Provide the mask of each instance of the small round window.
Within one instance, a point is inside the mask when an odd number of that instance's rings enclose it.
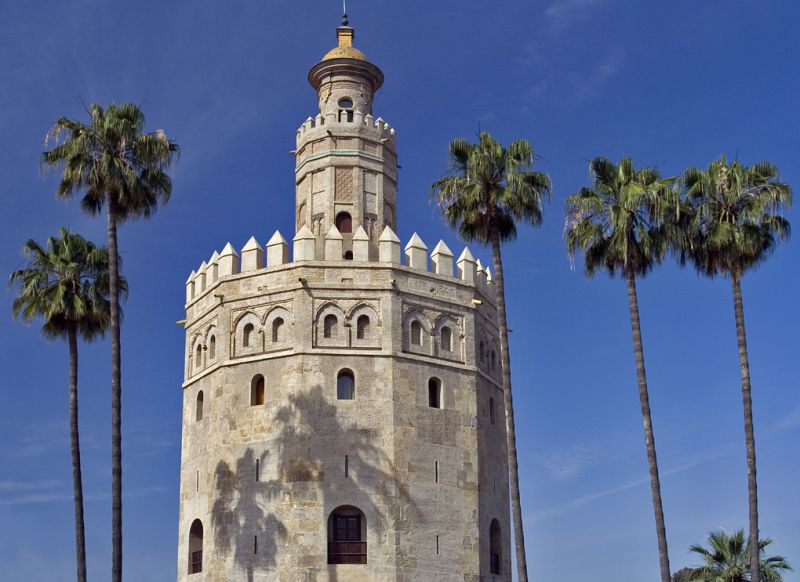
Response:
[[[349,109],[353,108],[353,102],[351,99],[347,98],[343,98],[339,100],[339,107],[345,109]]]

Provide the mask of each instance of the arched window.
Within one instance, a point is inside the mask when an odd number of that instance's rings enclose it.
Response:
[[[480,340],[479,345],[479,359],[480,363],[484,363],[485,359],[485,349],[484,342]]]
[[[351,215],[347,212],[341,212],[336,215],[335,224],[340,233],[352,233],[352,219]]]
[[[342,121],[353,122],[354,118],[353,107],[353,101],[348,98],[341,98],[338,103],[340,109],[339,114],[339,121],[342,122]]]
[[[496,353],[493,349],[491,352],[491,371],[495,371],[496,367]]]
[[[195,410],[196,421],[198,422],[203,420],[203,405],[204,399],[203,392],[199,391],[197,395],[196,402],[196,412]]]
[[[441,328],[440,337],[440,341],[441,349],[448,352],[452,351],[452,332],[450,327],[446,326]]]
[[[494,398],[490,397],[489,402],[489,416],[491,424],[495,424],[495,403]]]
[[[337,399],[342,400],[354,400],[355,384],[354,376],[352,371],[346,369],[339,372],[337,376]]]
[[[196,368],[200,368],[202,363],[202,345],[198,344],[196,348],[195,361],[195,366]]]
[[[284,340],[283,335],[284,320],[279,317],[273,321],[272,326],[272,342],[280,342]]]
[[[212,335],[209,340],[209,355],[210,359],[215,359],[216,357],[216,339],[214,335]]]
[[[350,506],[342,506],[333,511],[328,520],[328,564],[367,564],[366,520],[363,514],[358,508]]]
[[[363,314],[358,317],[357,322],[357,326],[356,335],[357,339],[364,339],[368,337],[370,333],[370,320],[369,316]]]
[[[265,402],[265,384],[264,377],[259,374],[254,377],[251,382],[251,395],[250,402],[251,406],[263,405]]]
[[[428,403],[430,408],[442,408],[442,387],[441,380],[434,377],[429,380],[428,385]]]
[[[201,520],[197,519],[191,524],[189,535],[189,574],[201,573],[203,569],[203,526]]]
[[[336,337],[338,334],[338,318],[334,314],[325,315],[323,328],[324,338],[328,339]]]
[[[492,574],[501,574],[501,532],[499,523],[497,519],[493,519],[490,526],[490,570]]]
[[[250,347],[253,338],[252,338],[254,331],[254,326],[251,322],[245,325],[243,332],[243,336],[242,343],[243,347]]]
[[[418,321],[415,320],[411,322],[410,330],[411,336],[411,344],[413,345],[422,346],[422,324]]]

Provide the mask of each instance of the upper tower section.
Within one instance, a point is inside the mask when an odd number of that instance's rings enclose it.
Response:
[[[337,28],[338,46],[328,52],[309,72],[308,79],[318,94],[320,112],[324,118],[330,113],[338,114],[342,112],[351,114],[359,110],[364,116],[372,114],[373,96],[383,84],[384,77],[380,69],[369,61],[366,55],[354,47],[355,29],[350,27],[346,13],[342,19],[342,26]]]
[[[327,53],[309,72],[308,79],[317,94],[320,112],[306,120],[297,133],[296,166],[296,228],[298,233],[305,225],[315,236],[318,257],[323,255],[326,237],[334,226],[343,237],[342,260],[352,259],[353,236],[369,239],[370,260],[377,260],[378,239],[386,225],[397,231],[397,161],[395,131],[381,118],[373,118],[373,99],[384,80],[383,73],[364,53],[354,47],[355,29],[351,27],[345,13],[341,26],[337,28],[338,45]]]

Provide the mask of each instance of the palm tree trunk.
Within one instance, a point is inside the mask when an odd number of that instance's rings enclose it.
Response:
[[[110,291],[110,322],[112,353],[112,582],[122,582],[122,471],[121,448],[121,361],[119,299],[119,269],[117,237],[117,206],[114,192],[110,192],[108,196],[109,287]]]
[[[651,416],[642,342],[635,274],[627,274],[627,289],[631,323],[637,377],[646,444],[653,505],[655,516],[661,575],[662,582],[670,582],[670,571],[665,524],[653,428]]]
[[[500,342],[500,349],[501,369],[506,421],[512,516],[513,522],[518,582],[524,582],[528,581],[519,483],[515,428],[511,382],[507,319],[505,302],[504,279],[500,241],[498,234],[493,234],[491,242],[495,275],[494,280]]]
[[[86,569],[86,559],[83,496],[78,423],[78,363],[77,330],[76,325],[71,325],[68,331],[69,353],[69,411],[70,435],[75,521],[75,531],[77,578],[78,582],[86,582],[87,578]]]
[[[740,274],[734,273],[732,277],[732,282],[738,349],[739,353],[742,389],[747,468],[748,472],[748,492],[749,522],[750,566],[751,580],[760,580],[758,507],[756,459],[750,375],[740,278]]]

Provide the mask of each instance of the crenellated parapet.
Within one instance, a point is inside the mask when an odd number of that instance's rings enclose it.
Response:
[[[304,123],[299,127],[296,133],[296,144],[299,152],[303,145],[311,141],[323,138],[328,136],[328,131],[336,130],[344,135],[351,134],[380,143],[389,144],[392,149],[396,150],[396,130],[380,117],[376,119],[370,114],[365,115],[360,111],[331,112],[325,115],[319,114],[315,117],[308,117]],[[298,161],[302,161],[298,155]]]
[[[322,252],[318,252],[315,234],[304,224],[292,240],[292,260],[290,260],[290,245],[280,232],[276,231],[264,248],[253,235],[238,254],[228,242],[221,251],[215,251],[207,261],[203,261],[190,275],[186,283],[186,300],[187,306],[206,294],[218,283],[239,276],[264,272],[297,264],[334,264],[338,267],[358,267],[365,263],[405,268],[451,279],[474,287],[490,304],[494,304],[493,284],[490,270],[474,257],[469,248],[465,247],[456,261],[449,247],[441,239],[431,252],[417,233],[413,234],[401,251],[401,241],[390,227],[386,226],[378,241],[378,257],[371,259],[368,247],[369,240],[363,229],[359,228],[353,236],[353,259],[342,260],[342,235],[334,225],[326,233]]]

